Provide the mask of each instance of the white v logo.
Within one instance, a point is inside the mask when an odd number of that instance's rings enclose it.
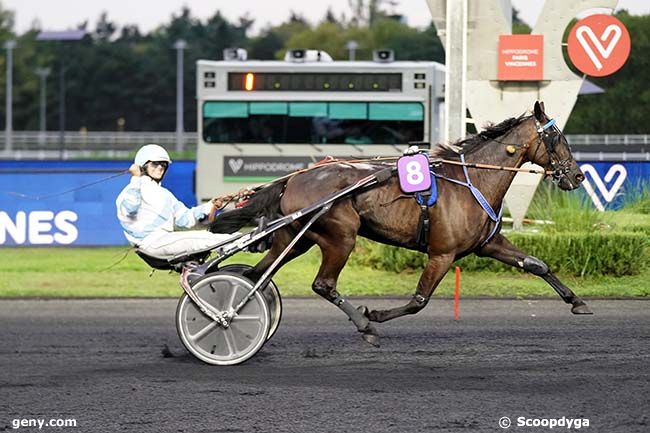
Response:
[[[586,175],[588,174],[605,201],[609,203],[613,201],[624,182],[627,176],[627,172],[624,166],[617,164],[612,165],[604,177],[604,182],[600,177],[596,169],[590,164],[583,164],[580,168]],[[586,177],[583,183],[584,188],[598,210],[604,211],[605,207],[601,201],[588,178]],[[613,179],[614,182],[609,189],[604,183],[610,183]],[[618,177],[614,178],[618,173]]]
[[[576,37],[593,63],[598,70],[602,70],[603,66],[599,58],[598,58],[585,37],[586,34],[591,42],[603,59],[608,59],[621,37],[622,31],[618,25],[610,24],[602,33],[599,40],[591,28],[585,25],[579,27],[576,31]],[[606,47],[602,45],[609,37],[613,32],[613,36]]]

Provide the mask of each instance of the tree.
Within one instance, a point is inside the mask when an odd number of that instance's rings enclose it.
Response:
[[[530,26],[524,21],[519,17],[519,10],[513,7],[512,10],[512,34],[530,34],[532,30]]]

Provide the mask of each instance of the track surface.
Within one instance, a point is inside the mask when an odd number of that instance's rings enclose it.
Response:
[[[650,432],[650,301],[591,301],[596,316],[573,316],[561,301],[525,301],[463,300],[460,322],[453,322],[451,301],[434,299],[420,314],[379,325],[383,346],[378,350],[364,343],[342,313],[322,300],[285,300],[284,317],[278,333],[253,359],[238,367],[211,367],[194,360],[181,346],[174,327],[175,300],[0,301],[0,430],[10,431],[13,418],[76,418],[78,428],[45,428],[41,431],[116,432],[438,432],[499,432],[498,419],[508,415],[514,422],[509,432],[576,431],[559,428],[516,427],[516,418],[588,418],[590,425],[580,430],[590,432]],[[403,300],[353,300],[379,307],[401,304]],[[167,343],[175,357],[163,357],[160,350]],[[25,428],[16,431],[38,431]]]

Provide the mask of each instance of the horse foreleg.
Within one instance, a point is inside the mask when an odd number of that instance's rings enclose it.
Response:
[[[410,314],[415,314],[425,307],[434,291],[452,264],[454,259],[454,255],[438,255],[430,258],[419,280],[416,291],[412,299],[404,306],[386,310],[374,310],[367,313],[367,317],[372,321],[377,322],[384,322],[399,317]]]
[[[503,235],[499,234],[488,243],[476,252],[477,255],[491,257],[509,265],[516,267],[544,279],[559,295],[565,302],[573,305],[571,310],[573,314],[593,314],[584,301],[560,281],[549,269],[546,263],[535,257],[527,255],[513,245]]]

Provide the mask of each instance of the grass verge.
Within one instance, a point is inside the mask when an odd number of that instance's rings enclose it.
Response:
[[[13,248],[0,250],[0,298],[21,297],[175,297],[181,295],[177,274],[157,271],[149,278],[150,269],[131,251],[123,261],[111,268],[107,268],[121,259],[125,252],[125,248]],[[503,272],[464,272],[462,276],[462,296],[529,297],[543,297],[558,298],[551,287],[539,278],[521,273]],[[419,271],[405,271],[400,273],[371,269],[367,267],[350,264],[343,271],[339,284],[341,293],[348,296],[408,296],[413,294],[419,277]],[[560,275],[561,279],[579,295],[590,297],[613,297],[650,296],[650,270],[637,275],[621,277],[596,277],[580,278]],[[311,283],[318,269],[320,261],[319,252],[314,249],[281,269],[274,279],[284,296],[312,296]],[[452,296],[454,279],[451,271],[437,289],[436,296]],[[228,261],[253,264],[261,258],[260,254],[241,253]]]

